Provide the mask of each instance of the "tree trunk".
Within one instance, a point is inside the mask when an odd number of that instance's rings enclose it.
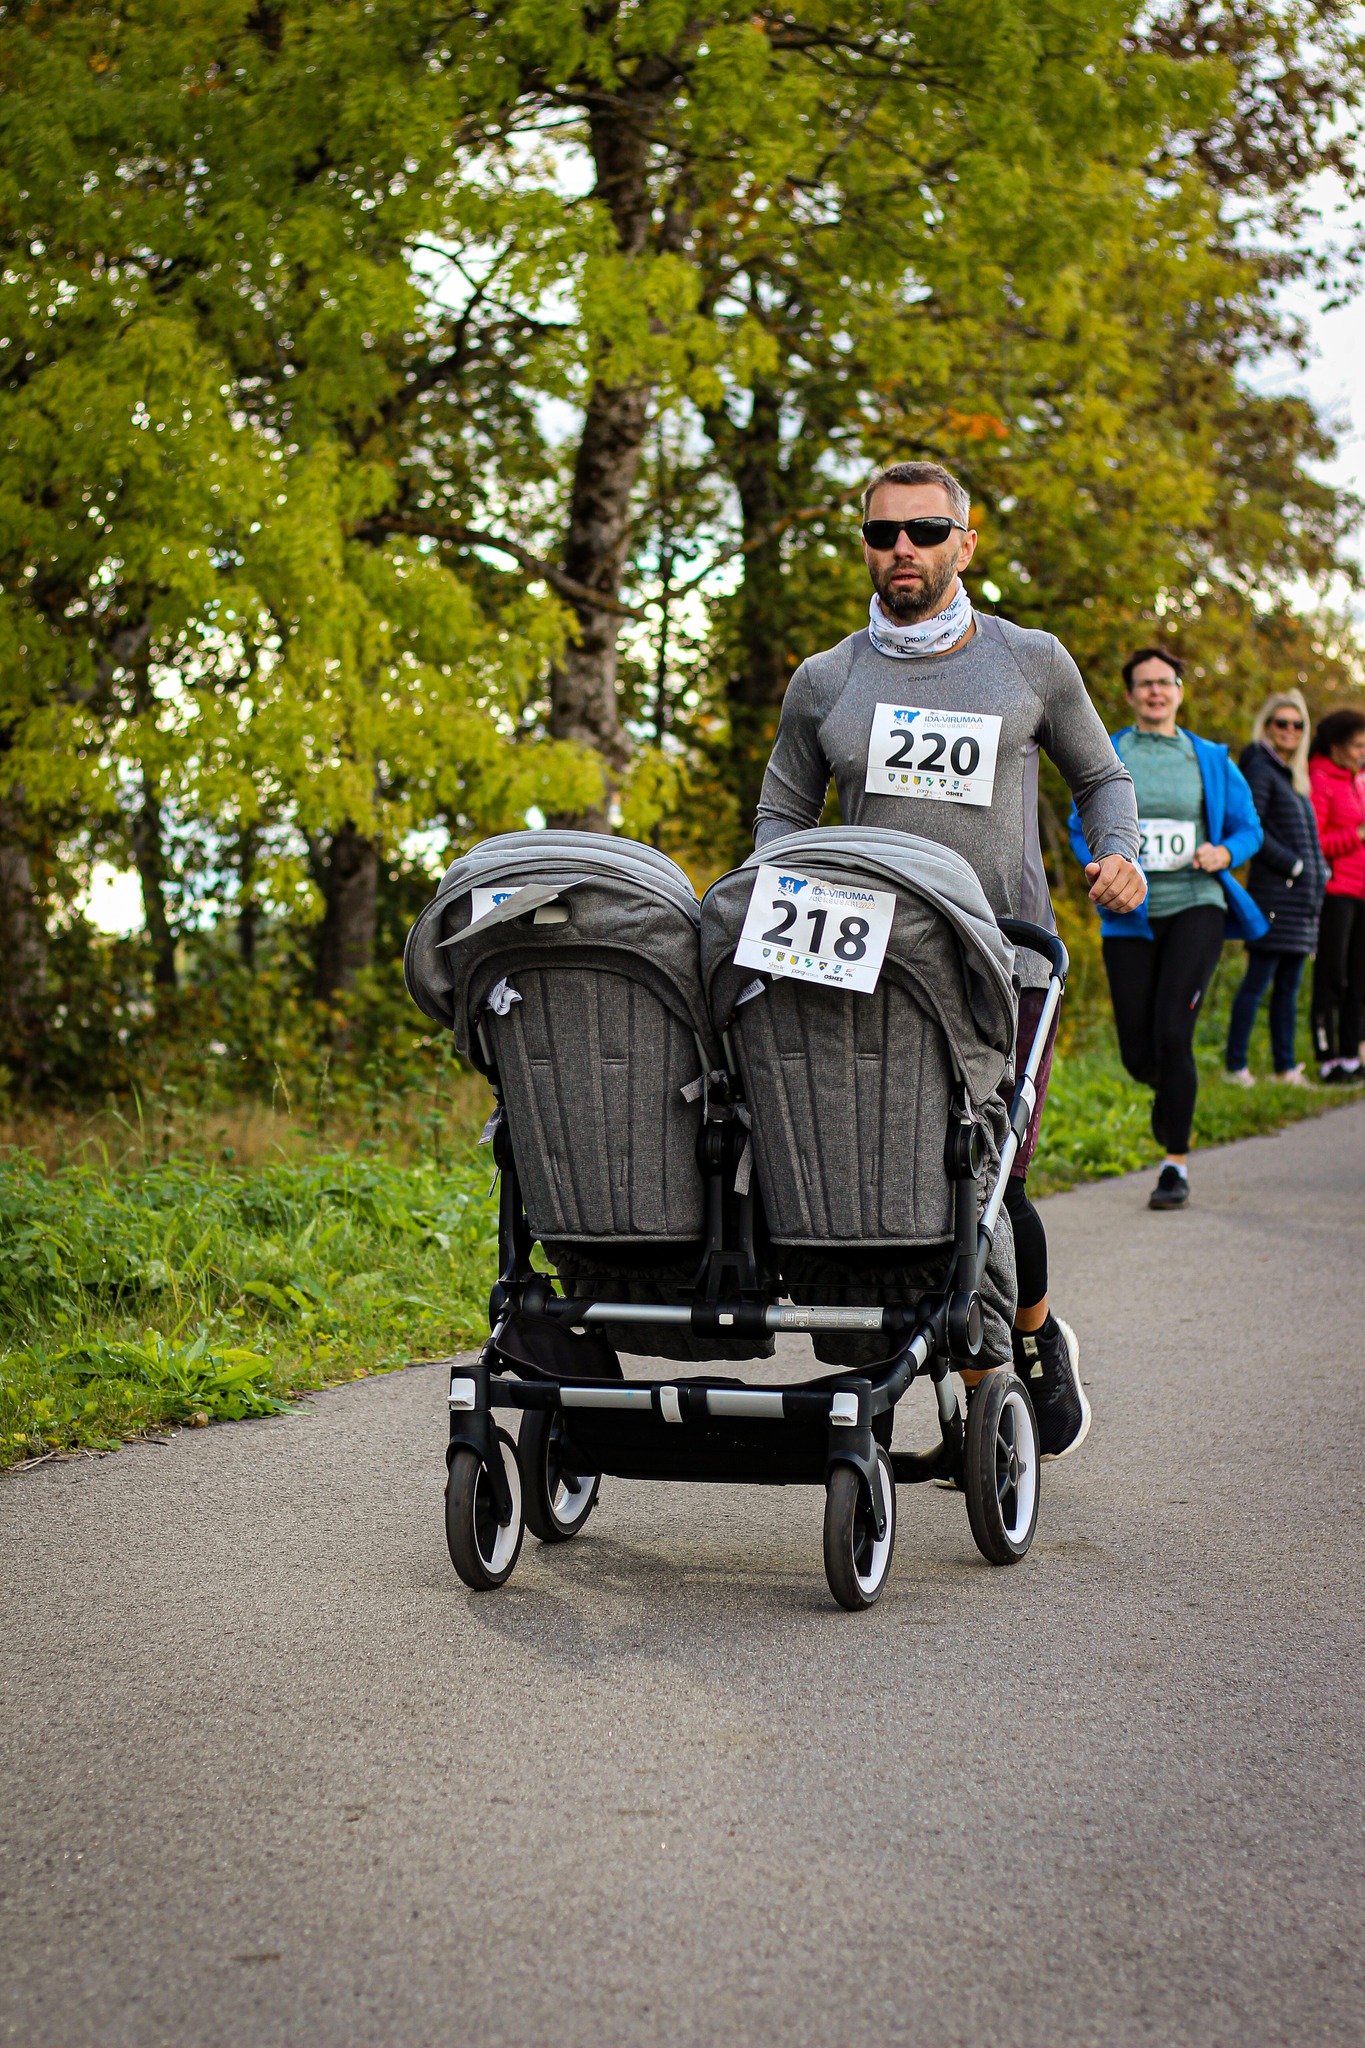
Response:
[[[143,797],[132,824],[131,843],[143,893],[145,929],[153,952],[153,981],[157,987],[176,988],[177,982],[174,934],[167,909],[166,890],[166,868],[160,799],[154,779],[143,769]]]
[[[576,456],[563,555],[564,571],[580,583],[616,601],[631,540],[631,500],[647,431],[650,386],[637,381],[615,384],[605,377],[594,380]],[[589,116],[590,145],[595,167],[595,193],[612,215],[618,252],[628,258],[643,255],[652,220],[648,174],[650,139],[661,108],[660,85],[638,68],[629,97],[595,102]],[[552,676],[551,732],[558,738],[578,741],[597,750],[611,780],[625,766],[630,746],[620,720],[617,691],[619,616],[585,605],[577,608],[579,639],[568,647]],[[610,790],[602,807],[563,822],[607,831]]]
[[[744,571],[739,597],[738,658],[726,682],[731,731],[730,774],[738,798],[743,832],[751,833],[763,777],[790,672],[781,624],[786,606],[781,537],[774,537],[743,557]],[[785,512],[790,495],[780,464],[780,394],[774,386],[758,382],[755,386],[751,416],[745,428],[734,434],[730,471],[741,505],[743,538],[746,543],[773,526]]]
[[[638,472],[647,424],[648,394],[643,386],[596,387],[589,401],[576,459],[563,561],[567,575],[610,598],[617,598],[631,537],[630,500]],[[630,749],[620,721],[617,692],[619,616],[583,605],[578,611],[579,640],[568,646],[553,675],[551,730],[556,738],[579,741],[599,751],[610,774],[623,768]],[[605,808],[579,821],[607,830]]]
[[[240,833],[238,841],[238,908],[236,930],[239,958],[248,972],[254,972],[256,956],[258,911],[254,892],[257,840],[255,828],[246,828]]]
[[[376,842],[361,835],[349,819],[336,830],[325,850],[314,849],[313,872],[324,898],[325,911],[318,937],[316,960],[316,994],[328,1002],[354,989],[359,973],[372,963],[376,933],[379,850]]]
[[[15,808],[10,803],[0,803],[0,959],[4,962],[0,977],[0,1046],[22,1057],[41,1029],[43,992],[46,961],[46,933],[34,890],[30,853],[22,838]]]

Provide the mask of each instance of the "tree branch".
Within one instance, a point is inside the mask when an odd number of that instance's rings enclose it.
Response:
[[[374,540],[393,534],[432,539],[443,544],[464,547],[485,546],[508,555],[533,574],[540,577],[578,609],[592,609],[627,618],[644,618],[643,611],[595,591],[569,576],[553,564],[500,535],[421,517],[380,514],[351,529],[350,538]]]
[[[679,595],[695,586],[728,561],[745,556],[764,546],[795,524],[834,513],[842,509],[864,487],[860,484],[843,494],[840,498],[823,504],[798,508],[763,529],[756,535],[721,552],[703,569],[685,581],[674,586],[674,593]]]

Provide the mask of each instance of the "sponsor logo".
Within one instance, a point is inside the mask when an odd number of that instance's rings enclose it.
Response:
[[[796,895],[807,886],[807,878],[802,878],[779,875],[779,886],[783,891],[792,895]]]
[[[919,715],[919,709],[911,709],[897,708],[894,712],[894,722],[907,725],[912,724]]]

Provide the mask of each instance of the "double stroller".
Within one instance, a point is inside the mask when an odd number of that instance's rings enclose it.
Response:
[[[595,834],[550,830],[494,837],[454,863],[408,937],[404,976],[413,999],[492,1085],[496,1104],[486,1132],[500,1178],[499,1266],[478,1361],[450,1359],[446,1532],[455,1571],[474,1590],[501,1586],[516,1565],[525,1525],[548,1544],[581,1532],[607,1476],[825,1485],[825,1570],[835,1600],[854,1611],[878,1599],[892,1559],[898,1483],[945,1479],[964,1493],[974,1541],[992,1564],[1015,1563],[1031,1545],[1040,1500],[1037,1430],[1027,1389],[1008,1369],[1016,1282],[1004,1186],[1035,1102],[1035,1078],[1068,967],[1055,934],[992,914],[972,869],[952,851],[901,832],[840,828],[795,833],[768,845],[698,898],[683,870],[650,846]],[[1037,1036],[1015,1077],[1015,947],[1040,952],[1051,973]],[[732,1367],[772,1356],[778,1332],[807,1332],[825,1375],[794,1384],[747,1384]],[[891,1447],[895,1408],[919,1374],[933,1382],[941,1442],[921,1453]],[[990,1368],[961,1414],[952,1366]],[[623,1353],[683,1367],[631,1378]],[[494,1418],[520,1412],[516,1441]]]

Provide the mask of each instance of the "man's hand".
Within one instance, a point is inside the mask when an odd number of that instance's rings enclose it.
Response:
[[[1092,885],[1089,890],[1090,900],[1102,909],[1123,913],[1135,909],[1146,899],[1148,882],[1141,868],[1121,855],[1112,854],[1099,861],[1092,861],[1084,868],[1087,881]]]
[[[1193,858],[1193,865],[1196,870],[1209,873],[1214,873],[1231,866],[1231,854],[1225,845],[1206,842],[1197,848]]]

